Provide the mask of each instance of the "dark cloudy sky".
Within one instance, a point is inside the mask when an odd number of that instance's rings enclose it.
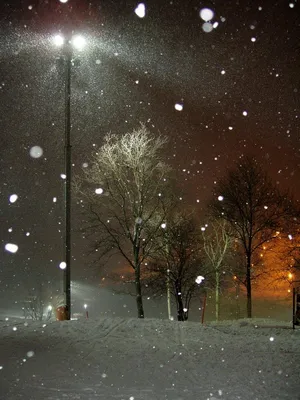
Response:
[[[69,0],[65,5],[56,0],[3,0],[0,7],[0,116],[1,190],[0,219],[1,243],[0,278],[2,294],[14,294],[39,273],[46,279],[61,279],[61,272],[56,265],[63,259],[63,181],[59,175],[63,173],[64,91],[63,65],[58,60],[60,52],[50,40],[56,33],[74,31],[85,35],[88,45],[84,51],[75,54],[81,61],[72,71],[72,135],[74,172],[78,172],[84,162],[88,162],[94,144],[99,145],[104,134],[109,131],[122,134],[144,122],[152,131],[166,134],[171,140],[164,157],[175,167],[184,193],[183,205],[191,205],[202,211],[216,181],[241,155],[251,153],[261,162],[279,186],[293,189],[298,199],[300,153],[299,138],[300,2],[295,0],[265,1],[235,1],[153,0],[145,1],[146,15],[140,19],[134,12],[138,2],[132,1]],[[74,259],[72,270],[74,279],[80,280],[90,276],[89,261],[81,255],[87,246],[74,232]],[[204,33],[199,11],[207,6],[215,13],[212,23],[219,23],[210,33]],[[36,159],[30,157],[29,151],[36,144],[43,149],[43,157]],[[15,254],[6,253],[3,246],[9,242],[18,244],[20,250]],[[19,199],[11,205],[8,197],[16,193]],[[74,230],[79,227],[78,218],[74,215]],[[175,103],[183,104],[182,112],[175,109]]]

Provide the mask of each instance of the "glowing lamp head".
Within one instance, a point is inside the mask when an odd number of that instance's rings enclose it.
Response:
[[[54,44],[58,47],[60,47],[64,45],[65,41],[64,37],[63,36],[58,34],[59,35],[55,35],[53,39]]]
[[[85,38],[79,35],[73,37],[71,42],[74,47],[78,50],[82,50],[85,46],[86,45],[86,41]]]

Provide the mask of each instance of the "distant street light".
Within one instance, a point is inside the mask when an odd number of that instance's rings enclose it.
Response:
[[[66,313],[66,317],[69,321],[71,318],[71,171],[72,164],[71,153],[71,74],[71,70],[73,59],[73,49],[82,50],[85,44],[85,39],[81,36],[77,35],[73,37],[69,37],[65,38],[61,35],[56,35],[53,40],[55,45],[62,48],[65,71],[65,251],[64,286],[65,301]]]

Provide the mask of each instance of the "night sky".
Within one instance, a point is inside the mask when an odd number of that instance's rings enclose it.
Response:
[[[64,171],[64,68],[59,60],[60,50],[52,44],[54,34],[73,31],[85,35],[88,44],[84,51],[74,53],[80,63],[72,68],[72,136],[74,173],[79,173],[83,163],[88,162],[94,146],[101,145],[102,136],[109,131],[120,134],[130,131],[142,122],[152,131],[167,135],[171,139],[164,158],[176,169],[179,184],[184,194],[183,206],[193,206],[201,214],[216,182],[237,159],[249,153],[258,159],[280,187],[291,189],[299,200],[299,177],[300,155],[299,137],[300,5],[296,0],[265,1],[234,1],[154,0],[145,2],[146,16],[140,19],[134,12],[139,2],[131,1],[69,0],[65,5],[56,0],[7,0],[0,4],[0,123],[1,181],[0,228],[1,234],[0,297],[18,298],[18,293],[37,279],[60,282],[62,273],[57,266],[63,259],[63,223],[64,219],[63,196],[63,180],[60,176]],[[95,275],[88,258],[82,256],[89,248],[77,232],[82,222],[74,206],[73,221],[73,252],[72,279],[83,282]],[[212,32],[204,32],[199,11],[207,7],[214,12]],[[42,158],[32,158],[29,151],[34,145],[43,148]],[[3,250],[6,243],[15,243],[20,247],[16,255]],[[16,203],[10,203],[9,198],[13,194],[19,195]],[[175,110],[175,103],[184,106],[181,111]]]

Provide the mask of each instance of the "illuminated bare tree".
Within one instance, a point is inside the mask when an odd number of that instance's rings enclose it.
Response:
[[[243,249],[246,261],[245,266],[245,280],[247,292],[247,317],[252,318],[252,305],[251,284],[254,266],[253,260],[257,254],[261,249],[263,244],[273,239],[276,235],[276,231],[282,230],[286,220],[290,219],[293,213],[293,205],[287,194],[282,195],[263,170],[263,169],[254,159],[247,157],[236,163],[235,168],[229,170],[227,176],[220,180],[215,189],[215,196],[210,205],[211,212],[215,217],[224,219],[230,226],[234,235],[239,241]]]
[[[166,198],[168,191],[170,167],[163,160],[162,152],[167,142],[166,138],[160,135],[153,135],[143,125],[138,129],[122,135],[109,134],[105,136],[103,145],[94,153],[89,167],[83,169],[82,175],[75,180],[75,190],[83,208],[87,213],[88,220],[84,230],[85,234],[93,239],[94,249],[100,257],[121,254],[128,264],[133,268],[135,276],[135,283],[136,301],[139,319],[144,317],[141,284],[140,279],[142,262],[150,256],[155,247],[155,238],[165,217]]]
[[[224,269],[229,270],[229,266],[226,263],[226,259],[232,247],[233,239],[227,222],[223,219],[215,219],[211,220],[207,229],[202,228],[203,246],[209,268],[211,271],[214,279],[212,279],[215,292],[215,312],[216,320],[219,321],[220,311],[220,297],[221,279]]]

